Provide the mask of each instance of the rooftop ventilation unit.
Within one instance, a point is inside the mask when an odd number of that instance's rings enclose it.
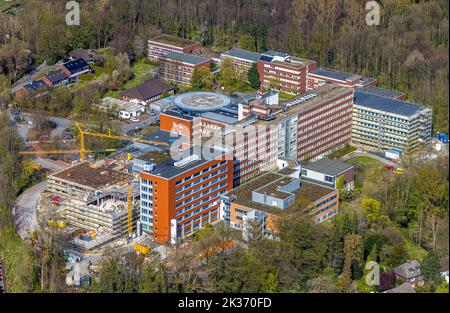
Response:
[[[174,166],[177,167],[182,167],[192,162],[199,160],[201,158],[197,155],[193,154],[194,155],[189,155],[189,156],[178,161],[174,163]]]

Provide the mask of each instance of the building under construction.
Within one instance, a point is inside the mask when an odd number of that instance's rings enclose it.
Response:
[[[122,237],[126,235],[128,231],[128,193],[127,186],[118,187],[114,186],[105,190],[101,190],[94,194],[86,194],[78,198],[72,197],[63,202],[65,220],[70,224],[85,229],[95,230],[100,235],[107,234],[112,238]],[[133,230],[135,230],[136,221],[139,215],[139,181],[132,182],[133,205],[132,220]]]
[[[118,170],[114,160],[102,161],[96,163],[82,162],[71,167],[55,173],[49,176],[47,191],[62,197],[61,207],[62,216],[68,224],[85,230],[87,235],[83,235],[75,239],[75,244],[86,250],[92,249],[117,238],[129,235],[136,229],[136,222],[139,216],[139,180],[136,179],[125,170]]]
[[[64,197],[74,197],[96,192],[103,189],[113,186],[121,186],[126,185],[129,179],[129,175],[127,173],[115,170],[112,169],[110,164],[109,164],[104,161],[95,163],[83,162],[48,176],[48,185],[47,190],[52,193],[60,195]]]

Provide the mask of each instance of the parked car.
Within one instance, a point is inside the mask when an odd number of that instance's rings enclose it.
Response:
[[[137,117],[132,117],[129,119],[133,122],[139,122],[139,118]]]
[[[395,170],[394,169],[394,166],[390,165],[385,165],[385,169],[391,171]]]

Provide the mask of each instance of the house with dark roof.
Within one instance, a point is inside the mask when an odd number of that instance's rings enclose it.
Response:
[[[424,279],[419,262],[415,260],[408,260],[408,261],[395,268],[394,267],[394,272],[397,278],[409,283],[410,284],[414,287],[423,286],[424,284]]]
[[[68,54],[71,61],[74,61],[78,59],[82,59],[86,61],[86,62],[90,64],[98,62],[102,60],[102,57],[92,50],[79,48],[80,49],[75,49],[70,52]]]
[[[42,80],[40,79],[41,80],[36,80],[23,86],[19,88],[15,91],[15,97],[18,98],[46,91],[48,88],[47,84]]]
[[[416,293],[414,289],[411,285],[410,283],[406,282],[396,287],[385,291],[384,293]]]
[[[163,96],[163,93],[174,94],[175,88],[168,84],[163,82],[158,79],[151,79],[153,80],[148,80],[141,84],[133,88],[123,91],[119,96],[125,101],[142,102],[149,103],[155,101],[159,99]]]
[[[337,189],[339,187],[350,191],[354,189],[354,183],[355,177],[353,165],[337,160],[332,160],[327,158],[323,158],[313,163],[304,165],[303,164],[301,171],[301,176],[302,180],[312,182],[329,187]],[[337,185],[342,184],[342,187]]]
[[[82,74],[90,73],[94,73],[94,71],[84,59],[80,58],[73,61],[70,61],[63,64],[61,68],[66,74],[66,75],[72,79],[76,78],[77,77]]]
[[[53,88],[68,83],[70,80],[70,76],[66,74],[66,72],[60,69],[55,71],[50,72],[43,77],[42,80],[48,87]]]

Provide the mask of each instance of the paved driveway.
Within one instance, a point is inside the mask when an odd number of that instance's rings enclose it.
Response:
[[[32,234],[37,228],[37,222],[36,211],[38,203],[40,199],[41,192],[47,187],[47,182],[42,182],[38,184],[33,186],[22,193],[16,200],[13,210],[13,215],[15,219],[16,223],[16,229],[18,234],[22,239],[31,238]]]
[[[367,152],[359,151],[355,151],[351,153],[346,155],[341,158],[344,161],[350,159],[350,158],[362,156],[369,157],[376,160],[381,162],[387,165],[393,166],[395,168],[399,167],[399,164],[391,161],[376,154],[371,153]]]

